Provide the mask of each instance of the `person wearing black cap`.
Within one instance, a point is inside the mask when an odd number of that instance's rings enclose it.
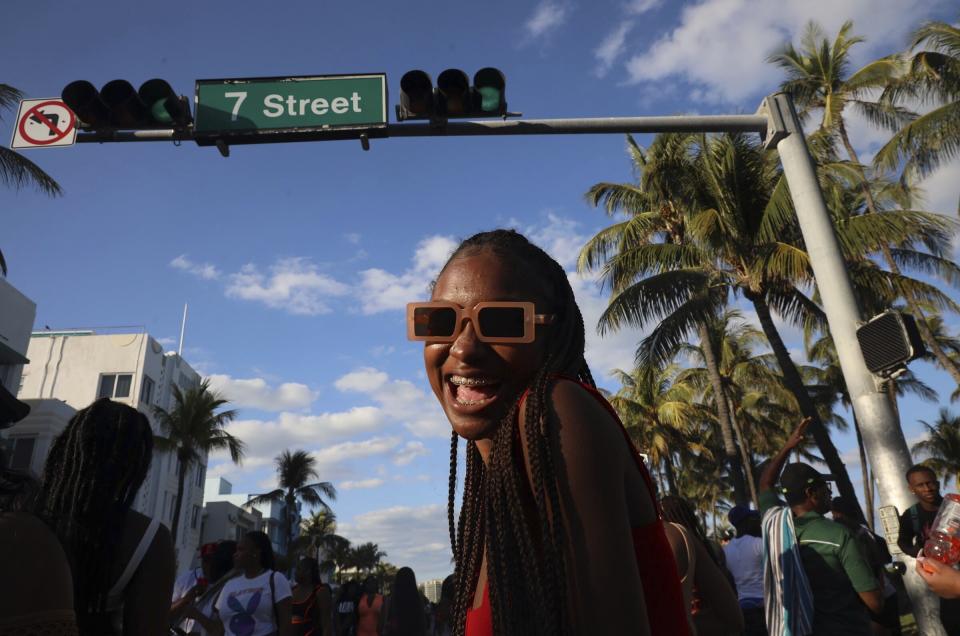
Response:
[[[727,568],[734,577],[738,599],[745,622],[744,636],[766,636],[767,632],[764,616],[763,587],[763,545],[759,512],[745,505],[739,504],[729,510],[728,519],[736,532],[735,538],[731,539],[724,548]]]
[[[783,545],[789,546],[793,555],[798,552],[802,570],[812,595],[812,629],[806,632],[820,636],[858,635],[871,634],[866,608],[879,614],[883,608],[879,584],[853,533],[847,528],[822,516],[831,509],[830,475],[822,474],[806,463],[798,462],[785,465],[791,451],[802,443],[809,419],[805,418],[790,436],[782,449],[768,463],[761,476],[759,498],[767,553],[781,556],[773,571],[783,564]],[[785,527],[795,535],[779,542],[775,540],[777,529],[774,523],[778,515],[787,517]],[[782,598],[771,598],[767,588],[767,619],[772,634],[785,633],[772,627],[770,604],[782,602]],[[785,497],[786,508],[779,499],[778,493]],[[768,566],[765,581],[771,582]],[[780,488],[775,491],[778,478]]]

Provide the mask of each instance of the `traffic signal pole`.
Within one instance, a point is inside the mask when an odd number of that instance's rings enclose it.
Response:
[[[904,476],[912,462],[905,438],[885,393],[867,367],[855,332],[862,318],[798,117],[789,94],[779,93],[767,97],[756,115],[683,116],[461,121],[434,120],[427,123],[388,124],[368,133],[361,129],[288,131],[281,133],[262,131],[245,135],[230,135],[215,142],[222,155],[229,155],[229,145],[294,141],[359,139],[366,150],[372,138],[631,133],[759,133],[769,147],[778,151],[836,350],[873,472],[877,479],[882,503],[904,511],[914,502]],[[939,603],[914,570],[914,559],[905,556],[907,571],[904,577],[920,633],[926,636],[945,636],[939,620]],[[190,126],[178,128],[143,130],[102,130],[79,133],[76,139],[79,143],[196,140]],[[896,537],[890,536],[887,543],[896,545]]]
[[[525,135],[696,132],[712,133],[747,132],[763,134],[767,127],[767,117],[760,115],[721,115],[717,116],[670,116],[593,118],[459,121],[448,121],[442,124],[426,123],[388,124],[382,137],[425,137]],[[189,129],[103,130],[78,133],[77,143],[164,141],[191,141],[196,139]],[[325,141],[343,139],[359,139],[363,133],[357,130],[306,130],[297,133],[297,140]],[[285,141],[280,135],[264,131],[248,137],[237,136],[241,143]]]
[[[767,147],[775,144],[787,179],[798,220],[844,378],[859,425],[869,462],[878,482],[881,501],[884,505],[894,505],[902,513],[915,502],[904,477],[912,462],[902,430],[888,398],[866,366],[856,332],[862,320],[845,263],[792,100],[787,93],[778,93],[765,99],[762,109],[767,111],[771,124],[767,134]],[[939,619],[939,602],[914,570],[914,558],[903,555],[907,569],[904,578],[920,634],[933,636],[946,636]],[[896,544],[896,537],[887,537],[889,543]]]

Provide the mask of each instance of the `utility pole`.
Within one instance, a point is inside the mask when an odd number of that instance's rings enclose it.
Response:
[[[903,433],[886,395],[866,366],[855,331],[862,320],[840,247],[820,189],[812,159],[808,151],[800,122],[789,93],[778,93],[766,98],[762,107],[770,119],[767,137],[768,147],[775,144],[786,176],[843,375],[860,428],[866,452],[878,482],[881,500],[884,505],[892,505],[902,512],[915,502],[909,490],[904,476],[912,462]],[[914,570],[914,559],[904,555],[907,569],[904,579],[914,610],[919,632],[925,636],[946,636],[939,619],[939,603]]]

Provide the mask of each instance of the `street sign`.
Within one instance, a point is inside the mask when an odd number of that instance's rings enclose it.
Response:
[[[76,137],[76,118],[73,112],[58,98],[38,99],[22,100],[18,112],[11,145],[15,149],[74,145]]]
[[[267,78],[200,80],[196,81],[194,134],[201,137],[223,137],[227,139],[260,135],[273,136],[323,130],[338,131],[364,129],[385,129],[387,124],[387,99],[386,74],[376,74]]]

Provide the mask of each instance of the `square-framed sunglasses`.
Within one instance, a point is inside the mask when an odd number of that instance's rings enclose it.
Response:
[[[555,314],[536,314],[534,303],[521,301],[513,302],[498,302],[480,302],[472,308],[465,308],[451,302],[416,302],[407,304],[407,335],[410,340],[434,343],[451,343],[459,336],[465,320],[471,320],[478,340],[487,343],[516,344],[533,342],[535,338],[535,326],[553,323]]]

